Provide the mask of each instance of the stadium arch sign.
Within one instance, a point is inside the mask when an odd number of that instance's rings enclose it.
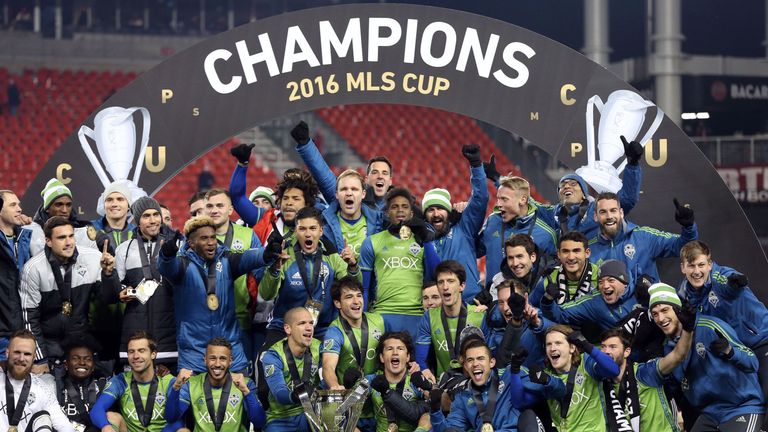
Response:
[[[674,196],[694,207],[701,238],[713,246],[715,253],[756,280],[768,280],[768,265],[758,240],[741,208],[718,174],[694,143],[668,118],[621,79],[574,50],[528,30],[487,17],[446,9],[417,5],[367,4],[331,6],[294,12],[250,23],[210,38],[162,62],[110,97],[53,155],[29,187],[23,201],[27,208],[38,207],[40,190],[53,175],[69,184],[81,209],[91,217],[105,182],[126,178],[151,195],[188,164],[231,136],[272,119],[334,105],[365,103],[411,104],[445,110],[472,117],[527,138],[569,167],[591,176],[592,184],[605,189],[616,188],[615,173],[622,170],[623,149],[617,148],[617,134],[623,133],[644,143],[642,196],[630,219],[677,233],[672,200]],[[679,270],[669,272],[670,281],[680,280]]]

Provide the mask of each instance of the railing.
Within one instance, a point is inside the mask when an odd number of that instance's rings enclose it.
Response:
[[[768,135],[757,135],[755,136],[732,136],[710,137],[702,137],[692,138],[700,149],[715,166],[741,165],[748,164],[768,164]]]

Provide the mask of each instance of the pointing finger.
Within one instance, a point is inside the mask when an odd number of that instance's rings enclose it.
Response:
[[[625,148],[626,147],[629,145],[629,144],[625,137],[623,136],[624,135],[620,136],[622,142]]]
[[[680,204],[677,198],[673,198],[673,201],[676,208],[678,209],[680,208]]]
[[[108,251],[109,240],[107,239],[105,239],[103,243],[103,254],[106,254]]]

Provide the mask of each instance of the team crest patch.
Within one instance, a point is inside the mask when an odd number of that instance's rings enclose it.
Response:
[[[681,381],[681,386],[682,390],[687,391],[689,390],[689,384],[687,378],[683,377],[683,378]]]
[[[78,266],[77,272],[81,277],[85,277],[85,276],[87,273],[87,268],[84,266]]]
[[[331,339],[325,339],[323,343],[323,350],[330,350],[333,346],[333,340]]]
[[[218,272],[222,272],[223,268],[223,265],[221,261],[218,261],[216,264],[216,271]]]
[[[198,398],[196,402],[197,405],[202,406],[205,404],[205,400],[202,398]]]
[[[161,392],[157,392],[156,395],[156,399],[155,397],[156,402],[160,405],[164,404],[165,400],[165,395],[162,393]]]
[[[30,392],[27,400],[27,404],[30,406],[35,403],[36,397],[36,396],[34,392]]]
[[[228,402],[233,408],[237,406],[237,405],[240,401],[240,397],[239,396],[235,394],[231,394],[229,398]]]
[[[698,342],[696,345],[696,350],[697,354],[703,358],[706,354],[706,349],[703,343],[702,342]]]
[[[717,306],[719,302],[719,299],[714,291],[710,291],[708,298],[709,303],[714,307],[718,307]]]
[[[503,380],[499,380],[498,394],[503,392],[505,388],[505,384]]]
[[[404,399],[409,401],[414,399],[415,395],[411,387],[410,386],[406,386],[403,391],[402,395]]]
[[[415,256],[416,255],[421,251],[421,247],[418,243],[414,242],[409,247],[409,251],[411,254]]]
[[[241,251],[244,249],[244,245],[241,239],[235,239],[232,243],[232,250],[237,251]]]
[[[633,260],[636,250],[633,244],[630,243],[624,246],[624,252],[625,256],[631,260],[632,258]]]
[[[274,374],[275,370],[275,366],[270,364],[265,367],[265,376],[268,377],[272,376]]]
[[[318,372],[319,365],[313,363],[311,367],[311,374],[314,375]]]
[[[319,271],[319,278],[324,279],[331,273],[327,264],[323,263],[321,266],[321,268]]]
[[[575,379],[576,384],[581,386],[582,385],[583,385],[584,380],[584,376],[581,372],[577,372]]]
[[[379,341],[382,335],[381,331],[378,329],[374,328],[371,332],[371,336],[376,340]]]

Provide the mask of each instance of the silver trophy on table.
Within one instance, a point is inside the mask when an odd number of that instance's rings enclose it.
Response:
[[[350,390],[320,390],[314,391],[311,397],[305,392],[300,392],[299,398],[311,428],[315,432],[352,432],[355,428],[362,412],[363,407],[370,392],[370,384],[363,375]]]

